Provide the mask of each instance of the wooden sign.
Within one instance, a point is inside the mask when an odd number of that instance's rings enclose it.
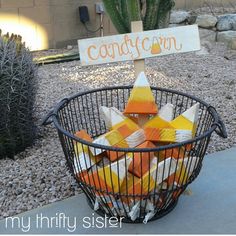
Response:
[[[200,50],[200,41],[198,27],[197,25],[193,25],[189,26],[186,26],[156,30],[133,33],[110,36],[103,37],[78,40],[81,63],[83,65],[88,65],[108,63],[121,61],[134,60],[138,60],[146,58],[165,55],[177,53],[181,53]]]

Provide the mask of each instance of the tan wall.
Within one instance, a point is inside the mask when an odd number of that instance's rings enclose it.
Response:
[[[75,44],[77,39],[81,38],[99,36],[99,32],[95,33],[88,33],[80,22],[78,11],[78,7],[84,5],[88,6],[90,18],[90,23],[88,27],[93,30],[98,28],[100,23],[100,19],[99,15],[95,13],[95,2],[101,2],[101,0],[0,0],[0,27],[4,32],[8,31],[21,34],[29,47],[33,50],[61,47],[70,44]],[[182,8],[187,9],[196,7],[200,7],[204,5],[205,0],[176,0],[176,8]],[[108,35],[115,34],[115,30],[109,19],[105,15],[104,22],[104,35]],[[236,6],[236,0],[207,0],[211,5],[228,6],[230,2]]]

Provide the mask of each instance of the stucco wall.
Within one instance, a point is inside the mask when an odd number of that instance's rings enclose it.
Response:
[[[100,23],[100,16],[95,13],[95,2],[102,2],[98,0],[0,0],[0,27],[4,32],[8,31],[21,34],[29,47],[33,50],[61,47],[70,44],[74,44],[78,38],[99,36],[99,32],[95,33],[88,33],[80,22],[78,11],[78,7],[84,5],[88,6],[90,18],[90,23],[87,27],[93,30],[98,28]],[[176,0],[176,8],[181,8],[188,9],[202,6],[205,1],[203,0]],[[115,34],[115,29],[106,15],[104,18],[104,35]],[[207,0],[212,5],[227,6],[230,2],[236,5],[236,0]]]

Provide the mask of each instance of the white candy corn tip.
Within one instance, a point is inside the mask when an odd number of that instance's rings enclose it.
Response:
[[[138,201],[132,208],[130,212],[128,214],[130,217],[132,221],[134,221],[138,218],[140,211],[140,201]]]
[[[102,105],[100,109],[104,120],[108,128],[110,128],[115,125],[123,121],[124,121],[125,117],[117,108],[113,107],[110,108],[103,106]]]
[[[112,163],[110,167],[112,172],[116,174],[118,177],[118,172],[119,174],[119,179],[121,180],[125,178],[127,171],[127,169],[130,164],[132,160],[132,158],[124,158],[116,162]]]
[[[199,108],[200,104],[198,103],[197,103],[191,107],[183,113],[182,114],[183,118],[184,117],[193,123],[196,123],[198,119]]]
[[[100,109],[101,114],[103,119],[104,120],[107,127],[107,128],[111,128],[112,124],[111,126],[111,115],[110,108],[103,106],[101,106]]]
[[[160,118],[161,117],[164,120],[169,122],[173,120],[174,112],[174,106],[172,104],[168,103],[165,105],[160,109],[158,114]]]
[[[149,87],[150,85],[146,76],[144,72],[141,72],[138,76],[138,77],[135,82],[134,85],[134,87]]]
[[[178,142],[182,142],[192,139],[192,137],[193,135],[191,130],[176,130],[176,140],[174,141]]]

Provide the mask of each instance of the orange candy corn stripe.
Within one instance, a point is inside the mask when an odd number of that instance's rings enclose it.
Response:
[[[154,156],[154,152],[146,152],[140,153],[136,152],[138,153],[134,153],[133,160],[130,165],[128,170],[133,174],[138,177],[140,178],[141,177],[150,169],[151,161]],[[137,147],[138,148],[154,148],[155,146],[152,142],[148,141],[145,142]]]

